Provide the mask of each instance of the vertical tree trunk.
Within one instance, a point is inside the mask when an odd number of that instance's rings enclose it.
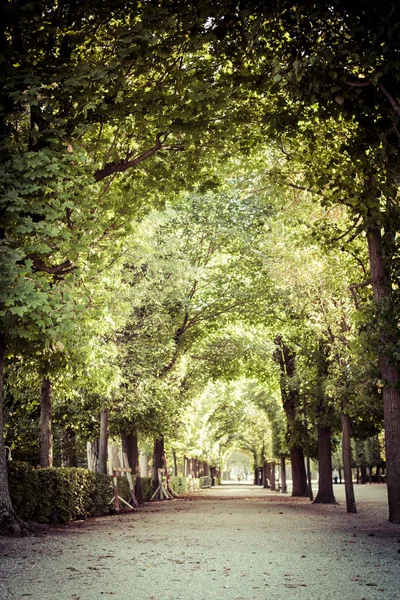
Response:
[[[264,462],[263,469],[263,487],[268,489],[270,486],[270,464],[269,462],[265,460]]]
[[[173,457],[173,476],[176,477],[178,476],[178,472],[177,459],[176,451],[174,449],[172,453]]]
[[[270,487],[271,491],[275,491],[276,489],[276,464],[273,460],[270,465]]]
[[[305,448],[306,452],[306,470],[308,486],[308,491],[309,499],[313,502],[312,478],[311,474],[310,461],[310,453],[309,434],[308,430],[307,409],[307,405],[305,396],[303,396],[303,405],[304,427]]]
[[[124,431],[121,431],[121,435],[122,451],[127,455],[129,467],[132,469],[132,474],[135,479],[134,493],[137,500],[140,505],[144,505],[144,499],[142,486],[140,472],[138,440],[136,431],[128,433]]]
[[[40,466],[44,468],[53,466],[53,446],[52,423],[52,413],[51,398],[52,386],[50,381],[47,377],[42,380],[41,391],[40,416]]]
[[[286,461],[284,456],[280,456],[280,464],[281,484],[281,489],[282,493],[287,493],[287,489],[286,468]]]
[[[98,469],[99,446],[99,441],[97,437],[93,442],[87,441],[87,455],[88,469],[97,473]]]
[[[275,342],[277,349],[274,356],[276,361],[279,365],[281,374],[280,386],[283,406],[286,415],[287,425],[287,441],[290,451],[290,457],[292,469],[292,477],[293,483],[292,496],[297,497],[306,497],[309,495],[303,450],[300,446],[300,441],[303,437],[303,426],[296,420],[299,404],[299,391],[297,386],[289,385],[288,381],[296,376],[296,353],[289,348],[284,342],[280,336],[276,337]]]
[[[152,480],[153,490],[155,492],[159,485],[158,473],[158,469],[164,469],[164,438],[165,437],[161,436],[154,441],[153,458]]]
[[[360,468],[360,483],[362,484],[366,484],[367,480],[367,471],[366,466],[362,465]]]
[[[384,382],[383,393],[386,462],[387,468],[387,482],[389,513],[389,522],[400,524],[400,388],[399,384],[400,376],[399,367],[394,358],[390,357],[384,353],[383,346],[390,346],[392,336],[389,325],[381,330],[381,348],[378,360],[381,377]],[[377,308],[384,307],[386,314],[393,314],[394,310],[393,306],[391,286],[389,271],[384,261],[381,232],[379,228],[368,231],[368,244],[370,269],[374,301]]]
[[[307,482],[307,478],[305,464],[304,453],[302,448],[290,448],[290,457],[292,469],[292,478],[293,484],[292,493],[292,497],[309,497],[309,492]]]
[[[214,467],[210,467],[210,474],[212,482],[211,481],[211,485],[213,488],[216,484],[216,468]]]
[[[351,424],[349,415],[342,412],[341,420],[342,422],[342,448],[343,466],[345,482],[345,491],[347,511],[349,513],[357,513],[354,489],[352,478],[352,461],[351,438]]]
[[[333,490],[332,473],[332,454],[331,433],[331,429],[330,427],[318,425],[318,457],[319,473],[318,492],[314,502],[317,503],[332,504],[336,504],[336,501]]]
[[[4,435],[3,397],[4,363],[5,344],[4,340],[4,336],[0,333],[0,534],[7,535],[21,536],[28,532],[27,528],[21,519],[16,515],[13,509],[9,491],[8,472],[6,458]]]
[[[107,466],[108,444],[108,427],[109,413],[108,409],[104,408],[101,412],[100,419],[100,425],[99,448],[99,453],[97,469],[97,472],[107,474]]]
[[[140,461],[139,459],[140,465],[140,471],[141,477],[149,477],[150,472],[149,465],[149,457],[147,453],[143,452],[140,455]]]
[[[67,426],[61,433],[61,466],[69,468],[78,466],[78,460],[76,452],[76,436],[75,432],[72,428]]]

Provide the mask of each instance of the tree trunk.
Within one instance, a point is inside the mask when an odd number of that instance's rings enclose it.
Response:
[[[319,473],[318,492],[314,502],[317,503],[332,504],[336,504],[336,501],[333,490],[332,473],[332,454],[331,433],[331,429],[330,427],[318,425],[318,457]]]
[[[132,474],[135,478],[134,493],[137,500],[140,505],[144,505],[144,498],[140,472],[139,455],[138,440],[137,433],[128,433],[124,431],[121,431],[121,435],[122,451],[127,455],[129,467],[132,469]]]
[[[108,444],[108,426],[109,412],[106,408],[102,410],[100,417],[100,425],[99,448],[99,455],[98,459],[97,472],[107,474],[107,466]]]
[[[366,466],[361,466],[360,469],[361,476],[360,481],[361,484],[366,484],[367,480],[367,470]]]
[[[76,435],[74,430],[70,427],[66,427],[61,433],[61,465],[66,468],[77,467],[78,465],[78,460],[76,452]]]
[[[141,452],[139,461],[140,463],[140,471],[141,477],[149,477],[150,472],[149,465],[149,456],[146,452]]]
[[[97,473],[98,469],[99,446],[99,441],[97,437],[93,442],[87,442],[87,457],[88,469]]]
[[[153,491],[156,491],[159,485],[158,469],[164,469],[164,437],[162,436],[154,441],[153,460],[152,479]]]
[[[211,481],[211,485],[213,488],[216,484],[216,468],[214,467],[210,467],[210,474],[212,482]]]
[[[263,487],[267,489],[270,487],[270,464],[268,461],[264,461],[263,472]]]
[[[41,391],[40,416],[40,466],[44,468],[53,466],[53,446],[52,423],[52,415],[51,398],[52,386],[50,381],[47,377],[42,380]]]
[[[281,489],[282,493],[287,493],[287,489],[286,468],[286,461],[284,456],[280,456],[280,464],[281,484]]]
[[[297,497],[305,497],[309,495],[303,449],[299,445],[304,436],[303,427],[296,419],[299,403],[299,391],[298,386],[289,385],[288,381],[296,376],[296,353],[289,348],[284,342],[280,336],[276,336],[275,342],[277,349],[274,356],[276,361],[279,365],[281,374],[280,385],[283,407],[286,415],[287,425],[287,441],[290,451],[290,457],[292,468],[292,477],[293,483],[292,496]]]
[[[305,467],[304,453],[302,448],[290,448],[290,457],[292,469],[292,481],[293,479],[292,497],[309,497],[309,492],[307,482],[306,468]]]
[[[172,453],[173,455],[173,476],[175,477],[179,476],[178,475],[177,458],[175,450],[174,449]]]
[[[4,433],[3,400],[4,359],[5,348],[4,337],[0,333],[0,535],[7,535],[20,536],[28,534],[28,530],[24,523],[16,514],[13,509],[9,491],[8,473],[5,448]]]
[[[275,491],[276,489],[276,464],[273,460],[270,465],[270,487],[271,491]]]
[[[311,474],[310,461],[310,452],[309,437],[307,415],[307,408],[306,399],[303,395],[304,430],[304,434],[306,455],[306,472],[308,485],[309,499],[313,502],[312,478]]]
[[[385,440],[389,513],[389,522],[400,524],[400,388],[399,384],[400,376],[399,367],[395,360],[384,353],[383,346],[390,346],[392,335],[387,326],[381,330],[381,349],[378,360],[381,377],[384,383],[383,393]],[[384,307],[386,314],[394,312],[389,271],[384,261],[381,232],[379,228],[368,231],[368,244],[371,280],[372,284],[374,301],[377,308]]]
[[[345,489],[347,512],[350,513],[357,513],[354,489],[352,478],[352,461],[351,438],[351,424],[349,415],[342,412],[341,420],[342,422],[342,448],[343,466],[345,482]]]

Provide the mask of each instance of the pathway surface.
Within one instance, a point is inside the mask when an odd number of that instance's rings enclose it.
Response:
[[[239,484],[205,490],[187,498],[149,504],[138,512],[90,520],[51,530],[44,536],[13,540],[0,538],[0,599],[63,600],[98,600],[107,598],[118,600],[304,600],[400,600],[400,527],[387,522],[386,491],[385,485],[357,486],[356,495],[359,511],[357,515],[346,515],[343,486],[334,486],[339,506],[313,505],[306,499],[295,499],[253,486]]]

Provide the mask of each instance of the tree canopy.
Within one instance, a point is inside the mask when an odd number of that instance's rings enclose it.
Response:
[[[350,418],[354,436],[371,439],[384,425],[390,521],[400,523],[399,281],[399,106],[400,64],[397,50],[400,19],[398,3],[386,1],[366,7],[364,2],[196,2],[11,2],[0,7],[0,157],[1,216],[0,221],[0,358],[7,436],[16,431],[12,415],[41,415],[42,437],[47,429],[50,446],[51,418],[70,419],[78,435],[88,440],[95,436],[99,410],[109,408],[111,433],[131,429],[145,437],[167,436],[173,448],[216,463],[223,443],[251,451],[258,461],[285,456],[297,450],[315,453],[322,427],[338,434],[342,420]],[[0,528],[19,528],[8,496],[2,417],[0,425]]]

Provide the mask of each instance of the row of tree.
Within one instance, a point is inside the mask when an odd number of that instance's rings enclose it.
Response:
[[[41,464],[51,464],[51,393],[90,431],[94,411],[112,409],[120,429],[168,436],[180,429],[182,409],[208,379],[251,377],[267,388],[279,383],[287,425],[286,442],[293,464],[304,465],[302,452],[308,448],[311,423],[318,428],[320,468],[330,455],[330,431],[340,418],[347,448],[350,422],[378,424],[375,395],[383,398],[390,521],[400,522],[400,417],[397,322],[398,308],[398,106],[397,4],[389,1],[377,4],[367,12],[354,3],[334,1],[328,5],[293,3],[167,3],[108,2],[106,8],[88,0],[75,5],[68,2],[10,2],[1,7],[1,225],[1,387],[5,367],[8,401],[20,403],[23,415],[34,403],[28,390],[41,389]],[[0,520],[5,528],[19,528],[9,502],[4,452],[0,450]],[[304,493],[304,473],[300,474],[298,493]],[[321,500],[330,495],[321,482]],[[0,447],[5,442],[0,418]]]

